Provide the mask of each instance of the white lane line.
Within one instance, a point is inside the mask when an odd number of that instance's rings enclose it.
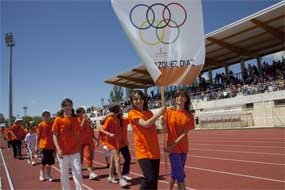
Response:
[[[242,151],[237,151],[225,150],[209,149],[192,148],[191,148],[190,146],[190,151],[193,150],[204,150],[202,151],[206,150],[209,151],[224,152],[240,153],[247,154],[256,154],[271,155],[285,155],[285,154],[279,153],[272,153],[262,152],[258,152]]]
[[[10,189],[10,190],[14,190],[14,188],[11,177],[9,173],[9,171],[7,167],[5,159],[3,155],[2,148],[0,148],[0,152],[2,159],[2,160],[6,174],[8,181]]]
[[[193,145],[205,145],[218,146],[233,147],[252,147],[267,148],[281,148],[285,149],[285,146],[259,146],[251,145],[253,146],[249,145],[230,145],[220,144],[216,144],[200,143],[194,143],[190,142],[189,144],[190,146]]]
[[[254,161],[245,160],[231,159],[224,158],[214,157],[209,157],[197,155],[193,155],[191,154],[186,157],[192,157],[203,158],[210,159],[223,160],[228,161],[243,162],[248,163],[261,164],[276,165],[281,166],[285,166],[285,164],[275,163],[266,162]]]
[[[221,142],[229,142],[244,143],[261,143],[276,144],[282,144],[284,143],[283,140],[282,140],[278,142],[274,141],[275,142],[271,141],[257,141],[251,140],[253,141],[249,140],[220,140],[216,139],[218,140],[213,140],[213,141],[208,139],[202,140],[204,139],[194,139],[190,137],[189,140],[191,142],[214,142],[212,143]]]
[[[83,185],[84,187],[89,190],[94,190],[94,189],[84,184]],[[60,173],[60,169],[54,166],[51,167]]]
[[[193,134],[190,134],[192,140],[206,140],[204,141],[209,140],[222,140],[220,141],[227,140],[236,140],[236,142],[247,142],[248,140],[254,142],[277,142],[275,141],[268,141],[271,140],[280,140],[282,143],[283,139],[284,138],[265,138],[267,137],[259,138],[249,138],[251,137],[245,138],[224,138],[224,136],[218,137],[217,138],[215,134],[215,137],[206,137],[208,138],[203,137],[201,138],[197,137],[194,135],[196,137],[193,137]],[[263,140],[266,139],[266,141]]]
[[[263,180],[268,181],[278,182],[285,183],[285,181],[281,180],[274,179],[270,178],[267,178],[255,176],[242,174],[229,172],[215,170],[203,168],[193,167],[185,166],[185,167],[190,169],[194,169],[198,170],[211,172],[224,174],[236,176],[251,178]],[[163,163],[165,162],[160,162]]]
[[[196,155],[189,153],[188,152],[187,157],[191,158],[189,157],[194,157],[203,158],[210,159],[223,160],[230,161],[243,162],[248,163],[261,164],[276,165],[285,166],[285,162],[284,164],[276,163],[265,162],[255,161],[246,160],[230,159],[226,158],[212,157],[208,157],[204,156]],[[129,147],[129,151],[130,150],[134,151],[135,150]],[[160,153],[164,154],[164,153],[162,150]],[[159,147],[162,148],[164,147]]]
[[[279,182],[285,183],[285,181],[269,178],[260,177],[256,176],[248,175],[236,173],[228,172],[216,170],[203,168],[195,167],[185,165],[185,168],[194,169],[203,171],[207,171],[211,172],[220,173],[224,174],[237,176],[251,178],[257,179],[270,181]],[[164,166],[165,162],[161,161],[160,161],[161,166],[163,164]],[[103,151],[100,151],[96,150],[98,152],[102,152],[103,154]],[[170,165],[168,162],[167,165]]]
[[[142,177],[144,176],[135,172],[130,172],[131,174],[141,177]],[[165,184],[169,184],[167,181],[163,180],[157,180],[160,182]],[[100,162],[94,161],[93,162],[98,164],[101,165],[105,166],[106,165]],[[198,189],[189,188],[191,187],[186,187],[186,189],[191,190],[196,190]],[[100,152],[102,151],[97,151],[97,150],[95,151]],[[176,183],[175,186],[177,186]]]

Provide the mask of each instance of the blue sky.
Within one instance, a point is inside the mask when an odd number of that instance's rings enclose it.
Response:
[[[28,106],[27,115],[40,115],[42,110],[47,109],[54,113],[59,110],[62,99],[68,97],[72,99],[75,107],[82,105],[88,106],[95,105],[101,105],[101,98],[108,99],[112,86],[103,81],[140,63],[140,60],[121,27],[112,9],[110,0],[86,0],[76,1],[62,0],[58,1],[52,0],[35,0],[31,1],[1,0],[1,42],[0,83],[0,112],[8,117],[8,64],[9,53],[4,41],[4,34],[13,31],[16,43],[13,58],[13,114],[23,116],[23,106]],[[279,0],[202,0],[203,7],[205,34],[210,32],[281,1]]]

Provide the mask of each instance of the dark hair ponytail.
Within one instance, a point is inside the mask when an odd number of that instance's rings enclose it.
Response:
[[[63,108],[66,104],[67,103],[71,104],[73,107],[73,103],[71,99],[67,98],[65,98],[61,103],[61,107]],[[62,117],[64,117],[64,112],[62,108],[58,113],[57,111],[57,116]],[[71,114],[71,116],[74,117],[76,117],[75,111],[72,107]]]

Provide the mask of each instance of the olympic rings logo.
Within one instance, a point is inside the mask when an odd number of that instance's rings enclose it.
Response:
[[[155,3],[149,6],[145,4],[138,4],[132,7],[131,12],[130,10],[129,18],[131,23],[136,29],[140,30],[139,35],[143,43],[148,44],[146,45],[154,46],[160,44],[160,43],[165,44],[171,44],[176,42],[180,35],[180,27],[183,26],[187,19],[187,12],[185,8],[180,3],[174,2],[166,5],[161,3]],[[146,20],[140,23],[136,23],[135,21],[134,14],[137,9],[143,7],[147,8],[145,15],[146,19]],[[182,10],[182,12],[184,15],[182,21],[179,22],[172,19],[174,14],[170,12],[172,11],[168,8],[172,6],[175,6]],[[144,36],[143,31],[145,31],[150,28],[156,29],[155,30],[156,41],[147,41]],[[170,39],[165,39],[165,28],[167,27],[178,30],[177,31],[175,36]],[[155,10],[154,12],[154,7],[156,7],[159,6],[163,8],[162,11],[162,20],[157,20],[157,16]]]

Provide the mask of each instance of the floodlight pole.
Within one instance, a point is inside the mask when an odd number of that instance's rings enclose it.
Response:
[[[10,33],[6,33],[5,36],[6,45],[9,47],[10,51],[9,68],[9,125],[11,125],[12,115],[13,117],[13,112],[12,108],[13,110],[12,97],[12,50],[15,45],[15,41],[14,41],[12,32],[8,32]]]

